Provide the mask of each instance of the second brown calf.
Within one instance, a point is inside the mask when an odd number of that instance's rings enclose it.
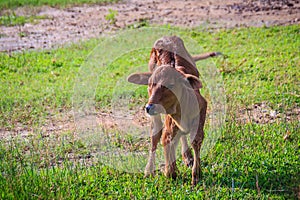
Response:
[[[218,53],[213,52],[191,57],[185,48],[182,40],[178,37],[174,36],[171,37],[164,37],[156,41],[152,50],[149,63],[149,68],[150,72],[133,74],[128,77],[128,81],[137,84],[148,85],[148,90],[149,98],[145,110],[151,117],[151,146],[149,158],[145,171],[145,175],[154,174],[155,166],[155,154],[158,142],[162,139],[162,143],[164,148],[165,162],[165,167],[164,172],[166,176],[175,178],[177,173],[175,149],[180,139],[182,146],[182,155],[186,165],[192,165],[192,184],[194,185],[198,183],[201,171],[200,166],[200,150],[204,135],[203,129],[205,121],[207,102],[201,95],[199,91],[202,85],[199,79],[199,73],[195,65],[195,61],[218,55]],[[194,152],[194,157],[188,147],[186,135],[190,134],[191,145]],[[160,115],[166,114],[164,125],[162,123]]]

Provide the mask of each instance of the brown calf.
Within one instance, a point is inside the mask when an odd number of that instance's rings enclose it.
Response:
[[[207,103],[205,99],[200,94],[199,90],[202,86],[198,78],[199,74],[195,64],[195,61],[218,55],[218,53],[213,52],[191,57],[186,50],[182,41],[179,37],[174,36],[172,37],[164,37],[156,41],[152,50],[149,63],[149,68],[150,72],[133,74],[128,77],[128,81],[137,84],[148,85],[149,100],[146,106],[146,111],[151,117],[151,146],[149,159],[145,171],[146,176],[154,174],[155,168],[155,153],[158,143],[162,136],[162,143],[164,147],[165,161],[165,175],[176,178],[176,162],[175,149],[180,137],[182,145],[182,155],[185,163],[189,166],[193,163],[192,176],[192,184],[195,185],[199,181],[200,173],[200,149],[204,136],[203,128],[205,120]],[[195,157],[193,157],[187,143],[185,135],[190,133],[190,138]],[[166,114],[164,129],[161,120],[160,114]]]

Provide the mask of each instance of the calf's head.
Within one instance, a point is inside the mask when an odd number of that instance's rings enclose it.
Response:
[[[194,60],[188,52],[185,47],[184,43],[182,39],[176,36],[165,36],[155,41],[155,42],[151,51],[150,58],[148,65],[149,66],[149,70],[152,71],[157,67],[163,65],[181,66],[185,66],[190,72],[189,73],[199,76],[197,69],[195,69],[195,64]]]
[[[202,87],[200,80],[194,75],[186,74],[179,68],[174,67],[170,65],[164,65],[159,67],[152,72],[141,73],[137,73],[133,74],[128,77],[128,81],[132,83],[143,85],[148,85],[148,93],[149,97],[148,102],[145,109],[149,115],[166,114],[175,114],[180,107],[182,96],[189,93],[194,95],[194,91]]]

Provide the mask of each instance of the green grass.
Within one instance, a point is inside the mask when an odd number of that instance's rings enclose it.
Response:
[[[24,139],[20,137],[2,139],[0,143],[0,199],[7,199],[118,199],[262,199],[295,199],[300,186],[299,137],[299,121],[293,117],[289,122],[283,117],[274,123],[266,124],[249,123],[245,124],[239,123],[236,117],[239,109],[250,107],[255,103],[266,102],[272,109],[282,113],[299,106],[299,49],[300,43],[298,26],[285,26],[287,27],[249,28],[210,31],[196,30],[179,30],[195,40],[207,51],[222,51],[226,58],[215,58],[216,65],[220,70],[225,84],[228,108],[226,124],[222,131],[222,135],[213,149],[202,160],[202,169],[203,175],[200,183],[193,190],[190,186],[191,178],[191,170],[183,167],[179,158],[178,162],[180,173],[176,180],[169,180],[159,173],[156,177],[143,178],[143,174],[121,172],[97,162],[92,162],[90,158],[92,151],[74,137],[71,130],[48,135],[41,131],[40,125],[52,121],[55,125],[58,116],[71,112],[73,90],[77,74],[90,52],[101,40],[94,40],[76,45],[49,51],[0,54],[0,124],[1,130],[14,131],[29,127],[29,136]],[[112,104],[116,82],[130,71],[135,71],[134,65],[147,63],[149,53],[146,49],[129,52],[111,62],[101,74],[95,94],[96,111],[109,110]],[[133,96],[141,105],[147,96],[146,87],[138,87]],[[204,83],[203,93],[209,100],[209,95]],[[289,139],[282,138],[289,133]]]
[[[116,18],[118,14],[119,13],[115,10],[109,9],[109,13],[105,16],[105,18],[108,22],[109,20],[111,24],[115,24],[116,22]]]
[[[38,199],[51,198],[60,199],[105,198],[114,199],[118,198],[157,199],[169,199],[173,198],[188,199],[226,199],[230,198],[239,199],[291,199],[295,197],[293,192],[299,185],[299,151],[297,147],[299,140],[299,136],[295,135],[288,141],[283,141],[281,133],[288,128],[292,128],[293,125],[280,124],[276,125],[254,125],[238,126],[230,124],[235,127],[228,128],[229,132],[225,132],[209,156],[204,159],[202,163],[203,177],[197,188],[192,189],[190,185],[191,171],[178,162],[181,175],[175,180],[169,180],[160,174],[154,177],[145,179],[141,173],[132,174],[117,171],[99,163],[89,166],[82,164],[78,164],[80,159],[78,158],[68,162],[68,150],[63,142],[51,136],[47,138],[41,138],[35,137],[31,145],[14,141],[7,145],[1,147],[1,194],[3,199],[11,198],[18,199]],[[80,146],[72,143],[71,149],[74,151]],[[62,164],[58,167],[52,164],[62,160]],[[27,155],[22,152],[26,148],[30,149]],[[258,192],[256,185],[257,180],[260,191]],[[52,139],[54,144],[49,148]],[[52,150],[47,154],[46,149]],[[85,159],[83,155],[81,160]]]
[[[45,5],[59,7],[65,7],[73,5],[88,4],[93,4],[114,3],[120,1],[118,0],[62,0],[64,1],[58,0],[8,0],[10,1],[4,0],[0,0],[0,26],[10,26],[23,25],[26,23],[38,23],[38,20],[45,19],[48,17],[46,16],[36,16],[35,13],[36,13],[35,8]],[[23,16],[16,15],[14,11],[12,10],[19,7],[28,7],[29,9],[28,13],[30,13],[29,15]],[[115,16],[118,14],[114,11],[110,10],[109,14],[106,16],[107,20],[111,22],[112,24],[115,23]],[[1,14],[1,11],[5,11],[3,12]]]
[[[78,5],[87,3],[91,4],[110,3],[116,2],[119,0],[8,0],[10,1],[4,0],[0,0],[0,11],[2,10],[9,9],[13,9],[18,7],[29,6],[40,6],[44,5],[53,6],[58,6],[63,7],[71,5]]]
[[[10,26],[23,25],[26,23],[35,23],[39,20],[48,18],[45,16],[18,16],[13,12],[2,16],[0,16],[0,25],[6,26]]]
[[[43,116],[51,115],[52,112],[56,113],[61,109],[65,110],[71,107],[71,101],[73,81],[79,68],[84,58],[83,56],[87,54],[87,49],[78,46],[74,53],[69,53],[69,49],[62,49],[40,52],[25,52],[20,54],[18,53],[10,55],[6,54],[1,54],[1,93],[1,127],[14,127],[15,123],[19,122],[31,125]]]

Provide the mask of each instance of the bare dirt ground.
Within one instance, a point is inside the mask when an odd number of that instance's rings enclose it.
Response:
[[[45,16],[47,19],[41,19],[34,23],[27,23],[22,26],[16,26],[10,27],[0,26],[0,51],[17,51],[29,49],[47,49],[82,40],[98,37],[109,32],[130,26],[139,26],[138,24],[145,21],[151,24],[169,24],[174,26],[187,27],[195,27],[204,26],[210,28],[228,28],[244,26],[266,26],[296,24],[300,23],[300,0],[233,0],[229,1],[219,0],[129,0],[124,0],[117,4],[99,5],[86,5],[62,9],[44,6],[37,8],[19,8],[14,12],[18,15],[30,15]],[[117,13],[113,18],[114,23],[104,17],[109,14],[110,10],[117,11]]]

